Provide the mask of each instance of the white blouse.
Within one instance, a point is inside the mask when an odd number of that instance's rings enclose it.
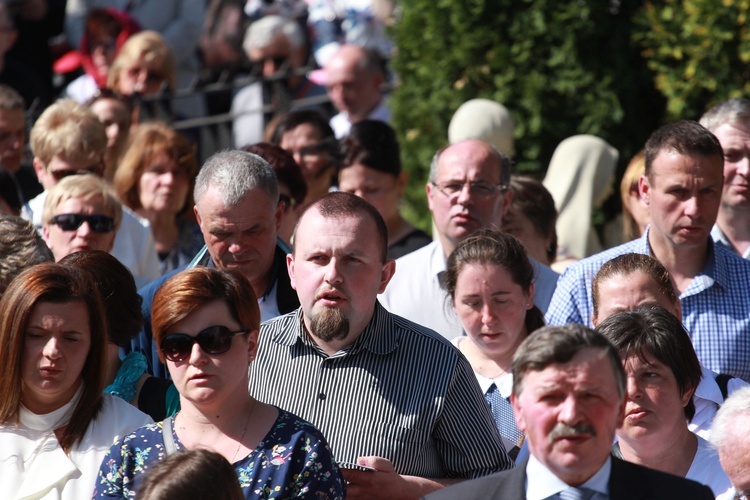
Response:
[[[19,425],[0,425],[0,482],[3,498],[24,499],[78,499],[91,497],[101,462],[108,449],[116,440],[137,428],[152,422],[151,418],[121,399],[104,393],[102,409],[91,423],[82,440],[73,447],[66,456],[53,430],[68,422],[82,391],[80,388],[71,401],[59,409],[47,414],[39,415],[33,413],[23,406],[19,410]]]

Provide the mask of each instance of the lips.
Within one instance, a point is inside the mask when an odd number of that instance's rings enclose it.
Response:
[[[641,407],[632,407],[626,411],[626,420],[633,422],[638,421],[644,418],[649,412]]]
[[[61,373],[63,371],[59,368],[58,368],[51,366],[44,366],[39,368],[40,373],[44,376],[49,377],[53,377]]]
[[[205,381],[212,377],[213,376],[202,372],[199,373],[196,373],[191,375],[188,377],[188,381],[199,382]]]

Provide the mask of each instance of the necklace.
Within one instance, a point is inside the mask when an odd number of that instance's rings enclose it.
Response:
[[[236,458],[240,450],[249,425],[250,419],[254,411],[255,405],[255,400],[251,398],[251,408],[248,413],[243,431],[239,440],[237,448],[232,458],[231,463],[234,464]]]

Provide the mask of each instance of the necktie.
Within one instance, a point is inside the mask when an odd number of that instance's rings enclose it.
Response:
[[[568,487],[567,489],[560,492],[558,497],[562,500],[589,500],[593,498],[596,493],[596,491],[587,488],[577,487]]]
[[[513,412],[512,406],[509,401],[502,397],[497,386],[493,383],[488,390],[485,397],[489,404],[495,421],[499,431],[502,436],[511,441],[518,444],[523,436],[523,433],[517,429]]]

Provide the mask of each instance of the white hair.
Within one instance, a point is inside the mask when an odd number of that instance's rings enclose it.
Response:
[[[723,402],[714,419],[711,429],[710,442],[716,449],[720,449],[730,446],[736,445],[736,439],[738,436],[747,435],[750,430],[750,387],[744,387],[735,391]]]
[[[292,50],[299,48],[305,43],[305,36],[302,28],[298,22],[278,15],[271,15],[262,18],[254,22],[247,28],[243,42],[243,47],[246,52],[252,49],[266,47],[273,43],[278,36],[282,36],[286,38]]]

